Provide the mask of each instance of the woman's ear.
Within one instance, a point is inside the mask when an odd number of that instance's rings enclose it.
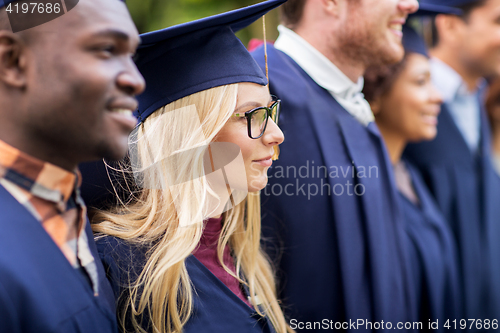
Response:
[[[19,36],[9,31],[4,30],[0,30],[0,81],[4,83],[5,85],[17,88],[23,88],[26,84],[26,67],[27,61],[25,44]]]

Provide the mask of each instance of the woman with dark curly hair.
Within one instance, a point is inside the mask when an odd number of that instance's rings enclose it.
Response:
[[[446,320],[461,318],[459,278],[456,246],[450,229],[416,169],[401,156],[408,142],[416,142],[433,139],[437,133],[437,119],[442,101],[441,96],[432,84],[428,56],[424,42],[413,29],[406,25],[403,30],[403,44],[405,48],[405,57],[401,63],[383,68],[372,68],[366,73],[364,93],[371,106],[378,126],[386,144],[394,169],[400,204],[405,218],[405,229],[409,242],[410,268],[412,275],[415,295],[417,295],[419,316],[424,331],[436,328],[443,331]],[[429,328],[429,323],[439,320],[439,325]]]

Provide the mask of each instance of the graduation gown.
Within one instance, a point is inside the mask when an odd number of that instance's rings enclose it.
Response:
[[[462,302],[456,245],[450,228],[437,206],[417,170],[410,164],[406,162],[411,178],[414,189],[419,199],[419,204],[415,205],[402,194],[398,193],[405,220],[405,229],[409,240],[408,244],[411,257],[411,270],[413,277],[415,292],[418,297],[419,320],[425,325],[423,331],[430,331],[428,324],[430,320],[439,324],[435,326],[437,332],[447,332],[455,330],[445,328],[446,321],[450,320],[449,324],[453,327],[452,320],[462,317]]]
[[[113,333],[118,331],[116,323],[113,294],[99,260],[89,223],[85,231],[90,241],[90,249],[96,261],[99,278],[99,296],[95,297],[92,287],[80,271],[74,269],[43,227],[4,187],[0,185],[0,332],[17,333],[97,333]]]
[[[405,155],[418,167],[452,230],[457,243],[462,281],[461,281],[464,297],[464,319],[500,319],[500,284],[500,206],[497,201],[500,196],[500,179],[495,173],[491,163],[490,142],[490,135],[484,107],[481,111],[481,138],[477,155],[472,154],[445,105],[443,105],[438,120],[438,134],[434,140],[408,146]]]
[[[110,161],[105,162],[112,167],[107,169],[103,160],[98,160],[89,162],[81,163],[78,167],[82,176],[82,184],[80,190],[81,195],[89,209],[99,209],[106,210],[117,205],[117,193],[121,199],[126,201],[129,194],[130,190],[124,191],[123,186],[125,183],[124,178],[117,172],[113,169],[118,169],[118,162]]]
[[[415,299],[411,292],[406,255],[405,238],[391,166],[379,132],[374,122],[365,128],[341,106],[326,90],[318,86],[290,57],[268,45],[270,92],[282,99],[280,126],[285,136],[279,159],[269,171],[269,183],[262,192],[263,238],[269,241],[263,244],[270,256],[278,262],[281,296],[292,327],[300,331],[299,322],[320,322],[324,319],[339,322],[362,320],[373,322],[388,321],[395,327],[397,321],[408,321],[415,318]],[[253,52],[254,59],[264,68],[264,53],[262,47]],[[362,331],[371,331],[371,326],[356,327]]]
[[[182,332],[187,333],[197,333],[201,332],[208,333],[271,333],[275,332],[268,320],[262,317],[252,308],[247,305],[216,277],[204,265],[191,255],[186,259],[185,263],[193,288],[193,312]],[[146,261],[145,253],[146,249],[132,246],[124,241],[114,237],[104,237],[97,241],[98,250],[117,299],[123,292],[127,292],[125,286],[130,285],[129,276],[134,281],[141,272]],[[145,323],[144,328],[151,333],[151,328]],[[132,329],[132,325],[128,329]]]

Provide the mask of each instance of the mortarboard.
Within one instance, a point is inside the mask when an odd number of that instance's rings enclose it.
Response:
[[[411,15],[412,17],[427,16],[434,16],[440,14],[448,14],[461,15],[462,11],[457,8],[449,7],[449,4],[453,2],[469,3],[474,1],[470,1],[461,0],[463,1],[443,0],[419,0],[419,10]],[[406,53],[417,53],[429,57],[426,44],[422,37],[409,25],[405,24],[403,27],[403,34],[402,43]]]
[[[451,7],[457,7],[469,4],[476,2],[478,2],[481,0],[419,0],[420,5],[421,4],[432,4],[440,6]]]
[[[426,45],[424,41],[420,35],[411,27],[407,23],[403,27],[403,34],[402,43],[406,54],[407,53],[416,53],[426,56],[424,57],[429,57]]]
[[[221,14],[147,33],[141,35],[142,43],[137,53],[136,64],[146,81],[146,90],[138,97],[139,109],[134,113],[141,122],[159,108],[183,97],[211,88],[223,85],[242,82],[249,82],[266,85],[267,79],[258,65],[235,34],[239,30],[249,25],[269,11],[287,1],[285,0],[270,0]]]
[[[431,14],[435,14],[439,13],[448,14],[461,15],[464,13],[458,7],[480,1],[478,0],[419,0],[419,4],[421,8],[428,8]]]
[[[461,15],[462,11],[460,9],[456,8],[440,3],[440,1],[425,1],[419,0],[419,10],[411,15],[412,16],[436,15],[439,14],[448,14]]]

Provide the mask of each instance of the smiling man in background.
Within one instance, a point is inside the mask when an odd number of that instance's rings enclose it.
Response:
[[[5,6],[12,2],[0,1],[0,117],[0,246],[0,330],[11,333],[24,332],[61,332],[117,332],[113,295],[97,255],[84,204],[79,195],[79,176],[77,165],[82,162],[101,158],[120,159],[126,154],[128,135],[136,124],[132,111],[138,106],[134,97],[144,89],[144,81],[131,59],[139,41],[138,34],[124,3],[117,0],[80,0],[77,6],[65,14],[51,21],[17,33],[12,32]]]
[[[355,328],[367,331],[395,329],[397,322],[414,321],[417,310],[411,293],[403,240],[401,217],[398,209],[391,165],[369,106],[362,94],[363,74],[368,67],[395,63],[403,59],[402,28],[408,15],[418,9],[417,0],[290,0],[281,7],[283,25],[279,27],[280,35],[274,46],[268,46],[269,75],[271,92],[283,100],[280,125],[287,138],[281,147],[280,159],[270,174],[268,187],[263,190],[263,235],[273,242],[267,246],[272,257],[282,256],[280,262],[282,299],[291,319],[292,328],[318,331],[335,328],[316,323],[342,323],[361,320],[365,323]],[[254,57],[264,67],[264,49],[254,51]],[[382,321],[391,323],[392,327],[381,325]]]
[[[433,82],[445,99],[438,120],[438,136],[432,141],[408,146],[406,154],[420,169],[436,200],[454,232],[458,247],[464,297],[464,318],[477,319],[489,324],[500,316],[500,206],[498,202],[500,195],[500,180],[494,171],[491,159],[491,140],[489,127],[484,106],[485,77],[500,75],[500,0],[425,0],[420,3],[448,6],[457,14],[438,15],[435,19],[436,44],[431,51],[431,69]]]

